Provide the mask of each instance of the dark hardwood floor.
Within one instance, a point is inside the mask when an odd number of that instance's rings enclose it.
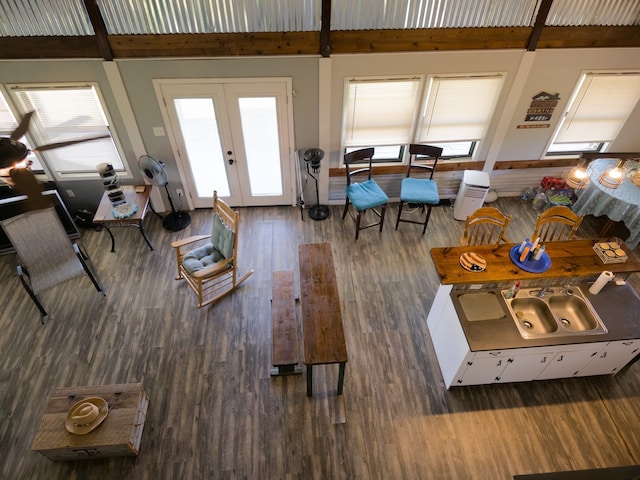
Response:
[[[640,464],[640,361],[614,376],[445,389],[425,322],[438,282],[429,251],[432,247],[458,244],[464,224],[453,219],[451,207],[435,208],[425,237],[417,225],[402,224],[395,232],[395,204],[382,234],[373,229],[363,231],[355,243],[353,222],[340,219],[341,207],[335,206],[329,219],[318,223],[291,207],[241,209],[240,270],[256,269],[236,293],[205,309],[195,310],[196,296],[175,278],[175,268],[171,240],[210,230],[211,220],[208,210],[193,212],[191,227],[175,233],[164,230],[158,217],[148,215],[146,225],[155,250],[150,252],[136,228],[114,229],[116,252],[111,254],[108,233],[84,230],[82,239],[105,285],[108,297],[101,297],[86,278],[46,292],[41,298],[50,311],[49,323],[41,327],[37,310],[18,283],[13,255],[0,256],[0,330],[0,479],[450,479],[507,480],[519,474]],[[292,269],[298,286],[297,244],[307,242],[332,242],[349,358],[342,396],[336,396],[338,369],[335,365],[314,367],[314,397],[306,397],[305,375],[271,378],[271,272]],[[55,387],[142,382],[150,398],[139,457],[55,463],[30,450],[47,395]],[[494,205],[514,216],[506,235],[514,242],[531,235],[536,212],[516,198],[500,198]],[[578,231],[582,237],[595,237],[599,222],[589,218]],[[638,273],[631,280],[639,290]]]

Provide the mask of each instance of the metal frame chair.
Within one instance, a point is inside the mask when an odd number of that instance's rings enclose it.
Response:
[[[40,293],[57,285],[85,274],[89,277],[97,291],[106,296],[104,289],[89,264],[88,254],[80,249],[79,245],[70,241],[64,228],[54,208],[50,207],[43,209],[27,212],[0,222],[7,236],[15,249],[20,261],[17,267],[18,276],[21,283],[39,310],[41,317],[41,323],[44,324],[48,314],[38,297]]]
[[[410,144],[409,149],[409,162],[406,177],[402,180],[400,196],[400,201],[395,229],[397,230],[400,222],[413,223],[423,225],[422,235],[425,234],[430,217],[432,207],[438,204],[440,200],[436,183],[433,178],[438,161],[442,154],[443,148],[428,145]],[[422,220],[416,220],[412,218],[402,218],[402,214],[403,208],[408,205],[412,206],[414,205],[419,208],[424,216]],[[416,163],[418,156],[425,157],[431,162],[430,164],[420,163]],[[411,177],[412,172],[417,173],[428,174],[428,178],[419,178]],[[419,159],[423,162],[423,157]]]
[[[379,231],[382,232],[388,199],[385,193],[371,177],[372,173],[372,158],[374,154],[374,147],[354,151],[344,155],[344,160],[347,179],[345,207],[342,216],[343,221],[348,213],[355,222],[356,226],[356,241],[361,230],[379,225]],[[369,209],[378,217],[378,221],[361,226],[361,218]],[[366,180],[361,183],[354,182],[352,178],[366,175]],[[351,170],[351,164],[365,164],[368,166],[354,170]],[[351,203],[354,207],[356,211],[355,217],[350,206]]]
[[[240,286],[255,270],[250,270],[242,276],[238,277],[238,238],[239,214],[226,203],[218,198],[216,190],[214,191],[213,202],[213,214],[214,220],[211,234],[205,234],[193,236],[172,242],[171,245],[175,250],[177,265],[177,273],[176,280],[183,279],[191,290],[198,296],[197,308],[201,308],[227,295]]]

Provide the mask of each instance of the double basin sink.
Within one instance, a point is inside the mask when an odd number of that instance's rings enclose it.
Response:
[[[561,336],[594,335],[607,333],[607,329],[583,292],[581,286],[547,287],[521,289],[514,298],[507,298],[507,290],[473,291],[456,291],[453,296],[454,303],[463,314],[463,320],[474,322],[511,318],[523,339],[534,339]]]

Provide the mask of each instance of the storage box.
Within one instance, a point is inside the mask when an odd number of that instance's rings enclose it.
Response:
[[[617,242],[601,242],[594,244],[593,249],[604,264],[621,263],[627,262],[628,256]]]
[[[36,451],[53,461],[64,461],[121,456],[136,456],[139,450],[149,399],[141,384],[119,384],[104,386],[61,388],[53,390],[47,400],[41,422],[31,449]],[[105,399],[109,407],[109,412],[106,419],[96,429],[85,435],[76,435],[66,431],[65,422],[69,408],[81,399],[96,396]]]

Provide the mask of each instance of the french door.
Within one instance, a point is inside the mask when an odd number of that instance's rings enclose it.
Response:
[[[209,80],[155,80],[156,90],[160,96],[183,183],[191,205],[196,208],[210,208],[214,189],[219,196],[233,206],[258,206],[291,204],[295,203],[292,119],[290,98],[291,86],[290,79],[257,79],[250,81],[228,81],[222,83]]]

